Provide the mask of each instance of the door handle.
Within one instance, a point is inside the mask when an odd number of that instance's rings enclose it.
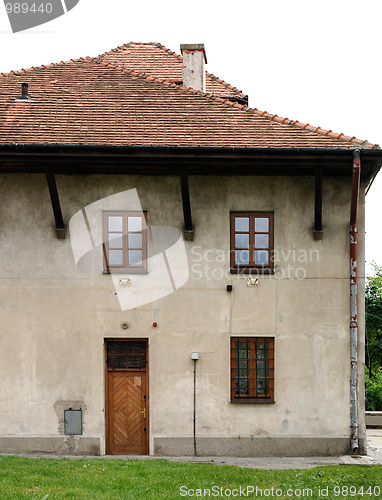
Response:
[[[141,415],[142,413],[145,420],[146,418],[146,408],[143,408],[145,409],[141,411]]]

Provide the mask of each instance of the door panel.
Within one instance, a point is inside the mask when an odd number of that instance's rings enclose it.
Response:
[[[148,416],[147,414],[148,402],[146,388],[146,371],[118,370],[107,370],[106,389],[107,415],[107,436],[106,451],[110,454],[148,454]]]

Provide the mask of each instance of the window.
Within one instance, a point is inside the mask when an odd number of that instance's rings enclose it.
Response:
[[[274,339],[268,337],[264,338],[252,337],[247,338],[231,338],[231,402],[238,403],[274,403]]]
[[[104,266],[105,272],[119,272],[123,271],[134,272],[147,272],[147,235],[146,212],[123,212],[105,211],[103,214],[103,238]]]
[[[231,226],[230,263],[231,273],[269,272],[273,272],[273,213],[251,212],[231,212]]]
[[[146,370],[147,356],[146,352],[147,350],[147,346],[146,341],[120,341],[114,340],[112,341],[108,341],[106,345],[106,356],[107,368],[110,370]]]

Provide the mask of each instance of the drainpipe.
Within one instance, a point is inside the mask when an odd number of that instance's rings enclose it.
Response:
[[[195,458],[197,456],[196,441],[196,359],[194,359],[194,385],[193,406],[193,436],[194,454]]]
[[[355,150],[353,155],[352,191],[351,202],[350,225],[350,358],[350,409],[351,431],[351,451],[356,453],[359,447],[358,438],[358,417],[357,408],[358,404],[357,397],[357,377],[358,363],[357,359],[358,341],[358,318],[357,313],[358,301],[357,294],[358,290],[357,283],[357,235],[358,229],[357,224],[360,183],[360,172],[361,168],[360,161],[360,150]]]
[[[194,382],[193,401],[193,438],[194,454],[195,458],[197,456],[196,439],[196,363],[199,358],[199,352],[192,352],[191,355],[191,359],[193,360],[194,364],[194,369],[193,373],[194,377]]]

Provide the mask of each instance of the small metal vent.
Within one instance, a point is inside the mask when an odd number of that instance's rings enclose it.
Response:
[[[21,84],[22,88],[22,94],[19,99],[28,99],[28,83],[25,83],[25,82]]]
[[[146,369],[146,342],[142,341],[133,341],[129,342],[125,341],[112,341],[107,343],[107,365],[108,369]]]

